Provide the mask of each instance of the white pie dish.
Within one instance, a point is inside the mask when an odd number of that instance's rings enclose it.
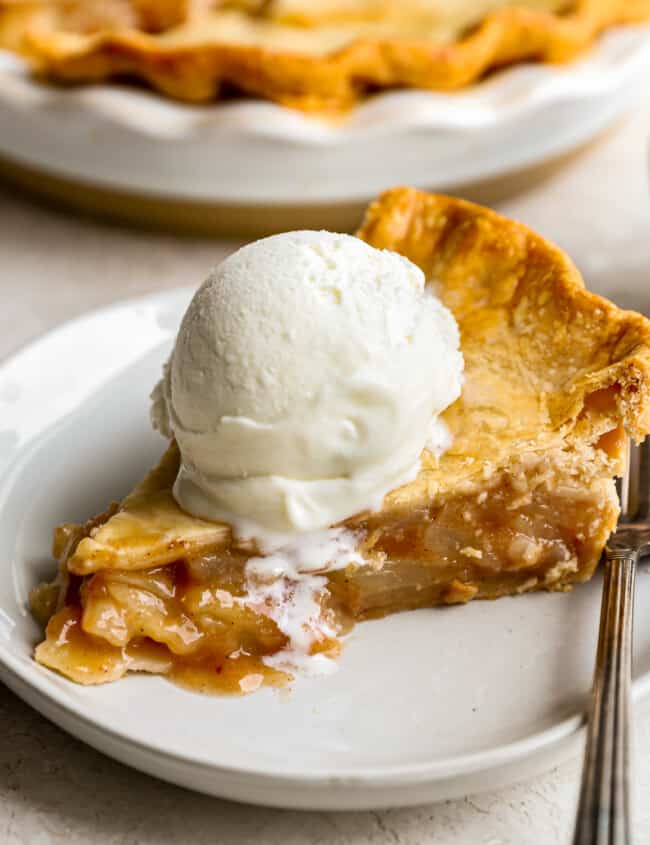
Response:
[[[581,711],[590,682],[598,618],[600,578],[570,594],[538,594],[453,608],[419,611],[359,625],[345,647],[337,674],[321,678],[298,678],[290,695],[267,689],[245,698],[204,697],[182,690],[158,677],[133,677],[102,687],[82,688],[32,662],[31,649],[39,633],[25,606],[28,589],[54,567],[49,552],[52,525],[63,520],[84,519],[123,494],[159,455],[164,443],[148,426],[148,394],[191,294],[185,290],[121,303],[71,322],[31,345],[0,367],[0,547],[5,565],[0,572],[0,676],[22,698],[71,733],[117,759],[175,783],[223,797],[276,806],[327,809],[356,809],[415,804],[499,787],[547,769],[577,750],[581,737]],[[650,579],[638,579],[635,643],[635,697],[650,698]]]
[[[64,179],[148,197],[200,202],[248,205],[365,202],[387,186],[401,183],[448,190],[537,164],[571,150],[593,137],[633,105],[648,83],[650,71],[650,28],[638,26],[610,30],[580,59],[564,66],[522,65],[507,69],[482,83],[451,95],[419,91],[389,92],[370,99],[334,125],[267,102],[243,101],[199,107],[172,102],[148,92],[115,84],[64,89],[31,80],[22,61],[0,51],[0,156],[21,166],[44,171]]]

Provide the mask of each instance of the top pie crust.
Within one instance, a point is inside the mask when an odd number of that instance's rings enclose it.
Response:
[[[622,427],[638,440],[650,431],[650,322],[639,314],[625,311],[585,289],[577,269],[563,253],[523,225],[469,202],[400,187],[384,194],[370,209],[358,235],[375,247],[395,250],[418,264],[459,323],[465,366],[463,395],[442,415],[453,436],[453,447],[438,461],[425,451],[421,471],[416,480],[389,493],[379,513],[358,515],[345,523],[352,528],[363,526],[365,555],[372,557],[375,529],[426,510],[438,501],[489,487],[489,480],[505,470],[515,477],[519,469],[551,458],[561,461],[563,473],[586,484],[604,468],[594,464],[592,447],[601,437]],[[67,562],[68,571],[81,575],[108,569],[147,569],[218,548],[251,554],[250,544],[234,546],[229,526],[195,519],[179,509],[170,491],[179,465],[177,447],[172,444],[161,464],[126,498],[117,512],[83,539]]]
[[[524,60],[560,62],[571,58],[591,43],[600,31],[614,24],[650,19],[650,0],[521,0],[512,4],[489,0],[391,0],[266,0],[161,0],[97,0],[88,3],[81,0],[0,0],[0,44],[26,52],[41,73],[56,80],[89,82],[127,75],[138,77],[170,96],[195,102],[211,100],[228,87],[306,109],[339,109],[350,105],[364,93],[381,88],[408,87],[448,90],[467,86],[493,67]]]

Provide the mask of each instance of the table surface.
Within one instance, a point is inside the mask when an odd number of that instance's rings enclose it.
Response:
[[[578,759],[537,779],[508,790],[420,808],[344,814],[304,813],[252,808],[197,795],[137,773],[97,753],[59,730],[0,685],[0,841],[4,845],[66,843],[70,845],[164,845],[175,843],[318,845],[419,845],[424,842],[445,845],[547,845],[569,843],[580,767]],[[121,298],[200,282],[207,269],[235,248],[236,243],[186,239],[126,229],[66,215],[38,205],[0,186],[0,359],[48,329],[86,311]],[[558,243],[573,257],[592,289],[650,313],[650,212],[647,150],[650,131],[650,97],[626,121],[580,155],[538,179],[517,179],[510,196],[497,202],[498,210],[521,220]],[[650,790],[650,717],[636,719],[636,826],[639,844],[650,839],[650,806],[641,800]]]

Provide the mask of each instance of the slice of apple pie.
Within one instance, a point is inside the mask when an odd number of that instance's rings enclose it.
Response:
[[[613,477],[622,472],[628,436],[640,440],[650,431],[650,321],[588,292],[572,262],[559,250],[523,226],[466,201],[395,188],[371,206],[358,236],[369,244],[401,253],[419,266],[459,324],[466,371],[462,394],[443,414],[452,442],[440,458],[426,449],[417,478],[389,492],[379,510],[361,513],[330,529],[325,545],[314,550],[314,566],[274,578],[273,559],[251,541],[237,539],[228,524],[199,519],[181,510],[171,490],[179,471],[179,451],[173,440],[160,463],[125,500],[84,525],[61,525],[55,532],[54,553],[60,564],[56,581],[33,591],[33,612],[48,625],[45,640],[36,649],[37,661],[87,685],[117,679],[131,670],[160,673],[198,689],[247,692],[263,684],[282,684],[296,667],[329,669],[341,636],[357,621],[403,610],[544,590],[564,590],[591,577],[619,512]],[[345,564],[329,567],[330,552]]]

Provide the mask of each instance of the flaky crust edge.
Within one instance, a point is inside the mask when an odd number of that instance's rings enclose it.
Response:
[[[478,233],[483,223],[489,225],[495,250],[519,250],[523,266],[545,264],[547,289],[561,310],[574,316],[588,316],[597,312],[606,336],[616,341],[610,366],[596,370],[569,387],[576,394],[575,401],[582,401],[587,394],[616,385],[619,389],[618,401],[621,418],[630,436],[638,442],[650,433],[650,320],[636,312],[621,309],[607,299],[586,289],[579,271],[563,251],[523,224],[499,214],[488,208],[458,198],[430,193],[407,187],[397,187],[384,192],[367,210],[361,228],[355,234],[375,247],[394,250],[409,257],[426,270],[439,245],[445,242],[448,233],[473,225]],[[471,233],[462,248],[467,256],[473,248],[483,251],[486,245],[473,239]],[[527,287],[526,271],[519,282],[519,293]]]

